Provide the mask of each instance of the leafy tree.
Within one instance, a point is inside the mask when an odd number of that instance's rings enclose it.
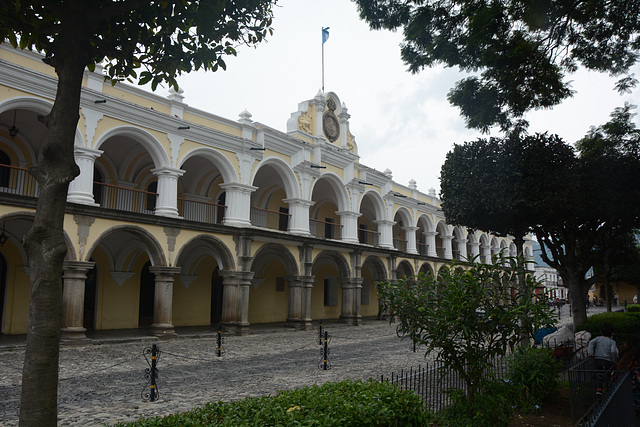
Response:
[[[457,83],[449,94],[449,101],[459,108],[469,127],[486,131],[494,124],[506,129],[527,124],[518,120],[530,109],[550,108],[573,94],[569,81],[564,80],[565,74],[575,72],[579,66],[621,77],[616,86],[619,91],[629,91],[637,82],[628,72],[637,61],[640,49],[640,0],[614,0],[606,2],[595,0],[545,0],[539,1],[517,0],[484,1],[479,0],[355,0],[362,18],[374,29],[404,29],[404,43],[401,48],[402,59],[413,73],[437,64],[454,67],[473,74]]]
[[[456,145],[448,154],[441,170],[441,195],[443,212],[448,220],[453,223],[498,234],[514,236],[518,255],[522,255],[524,238],[541,216],[550,212],[559,213],[566,210],[567,196],[572,190],[568,187],[557,189],[556,182],[571,182],[572,164],[575,156],[572,149],[556,136],[541,134],[526,136],[515,134],[503,139],[495,138],[483,139]],[[554,197],[546,197],[551,193]]]
[[[251,45],[262,41],[271,30],[273,0],[215,0],[141,1],[90,0],[28,1],[0,0],[0,38],[9,40],[13,46],[45,53],[43,61],[53,67],[59,79],[54,104],[50,113],[39,119],[48,127],[48,139],[43,149],[42,160],[29,171],[37,180],[40,192],[33,224],[25,239],[24,245],[29,258],[31,273],[31,291],[27,343],[23,373],[20,424],[26,426],[51,426],[56,424],[56,407],[61,309],[62,263],[67,250],[63,235],[63,223],[68,185],[79,173],[73,154],[74,135],[78,121],[82,80],[85,68],[93,69],[95,64],[103,63],[112,82],[127,79],[148,83],[154,88],[163,81],[177,89],[176,76],[184,72],[201,69],[214,71],[225,66],[224,55],[236,55],[235,46],[245,43]]]
[[[537,284],[532,275],[527,275],[524,284],[517,285],[518,268],[515,260],[511,260],[511,269],[506,269],[497,265],[475,264],[468,266],[453,264],[443,267],[439,272],[437,278],[432,275],[421,275],[416,278],[400,280],[394,283],[388,282],[379,284],[379,296],[387,313],[399,319],[398,334],[409,336],[415,343],[424,346],[428,355],[433,350],[438,360],[457,373],[466,382],[468,398],[472,401],[485,384],[483,378],[491,374],[491,365],[497,356],[503,356],[519,342],[522,333],[532,338],[535,331],[552,323],[550,311],[544,303],[544,295],[538,296],[542,303],[535,302],[534,294]],[[531,321],[523,325],[518,319],[527,316]]]

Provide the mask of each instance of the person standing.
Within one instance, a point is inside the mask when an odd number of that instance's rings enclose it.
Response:
[[[614,326],[610,323],[602,323],[601,330],[602,335],[595,338],[590,341],[588,347],[588,356],[594,358],[597,370],[600,371],[597,375],[596,384],[596,395],[601,396],[603,393],[603,387],[605,375],[617,362],[618,355],[616,342],[612,339],[614,332]]]

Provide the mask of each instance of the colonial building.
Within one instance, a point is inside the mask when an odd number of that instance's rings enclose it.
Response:
[[[421,272],[434,274],[450,259],[471,257],[490,263],[492,254],[516,252],[512,239],[447,225],[434,190],[422,194],[412,180],[407,187],[393,181],[390,171],[380,172],[360,163],[357,142],[349,127],[350,114],[336,93],[321,93],[300,104],[288,120],[286,134],[254,121],[246,110],[234,121],[189,107],[180,92],[163,97],[130,85],[105,83],[100,68],[85,75],[74,150],[81,173],[70,185],[65,221],[67,252],[63,276],[64,336],[84,337],[86,330],[150,327],[153,334],[172,334],[176,326],[223,324],[242,332],[255,323],[280,322],[303,328],[318,319],[338,318],[355,325],[379,312],[375,283]],[[39,161],[48,130],[37,117],[50,111],[57,84],[53,69],[43,63],[39,55],[0,45],[0,286],[2,333],[26,334],[29,297],[29,262],[20,242],[32,223],[39,188],[27,170]]]

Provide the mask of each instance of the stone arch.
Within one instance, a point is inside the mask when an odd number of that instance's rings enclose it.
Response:
[[[115,226],[102,233],[94,243],[85,257],[85,261],[89,260],[96,247],[102,246],[107,254],[111,254],[112,270],[117,271],[118,268],[122,268],[119,264],[118,258],[114,256],[123,247],[131,248],[133,250],[143,250],[147,254],[152,266],[168,266],[164,252],[157,239],[146,230],[139,226],[123,225],[121,226]],[[119,239],[112,238],[118,233],[126,233],[131,235],[131,239],[127,241],[123,242]],[[127,253],[131,253],[130,249]]]
[[[251,270],[255,272],[255,278],[260,278],[263,267],[272,261],[279,261],[283,263],[288,274],[292,276],[296,276],[299,274],[298,269],[298,264],[295,258],[287,248],[282,245],[274,243],[269,243],[259,248],[254,255],[251,267]]]
[[[185,155],[181,160],[178,166],[180,169],[184,165],[186,161],[193,157],[202,157],[208,160],[216,166],[220,172],[225,183],[238,182],[238,176],[235,169],[227,157],[216,150],[209,147],[200,147],[192,150],[185,154]]]
[[[132,139],[141,144],[152,159],[155,168],[164,167],[171,167],[171,163],[166,151],[160,142],[155,137],[145,130],[132,126],[127,125],[111,128],[99,137],[95,145],[95,149],[99,149],[106,141],[115,136],[124,136]]]
[[[23,237],[31,229],[35,215],[33,212],[15,212],[0,216],[0,222],[4,226],[3,230],[9,241],[13,242],[22,259],[25,266],[29,266],[29,258],[22,244]],[[76,261],[76,251],[73,243],[66,230],[63,229],[63,235],[67,248],[67,252],[65,255],[65,261]],[[6,226],[10,222],[14,223]]]
[[[373,272],[376,280],[380,281],[387,280],[388,276],[385,265],[380,258],[376,256],[370,255],[365,260],[362,265],[362,269],[368,269]]]
[[[421,264],[419,270],[418,269],[418,274],[422,273],[426,275],[434,275],[434,272],[433,267],[430,263],[426,262],[425,262]]]
[[[349,209],[349,196],[345,187],[341,179],[334,173],[330,172],[324,173],[317,179],[312,183],[309,194],[312,195],[316,185],[322,181],[326,180],[331,189],[333,190],[336,197],[336,204],[339,211],[344,211]]]
[[[300,196],[299,186],[295,174],[289,165],[281,159],[277,157],[270,157],[262,160],[255,169],[251,181],[253,185],[258,174],[265,166],[269,166],[274,169],[282,181],[287,198],[299,198]]]
[[[204,255],[208,255],[214,258],[222,270],[235,270],[235,266],[233,254],[229,249],[221,240],[214,236],[208,235],[199,235],[186,242],[179,250],[176,257],[176,266],[182,267],[181,273],[187,275],[192,274],[197,268],[196,259]]]
[[[407,278],[405,279],[411,280],[415,276],[413,267],[410,262],[406,260],[402,260],[396,267],[396,279]]]
[[[360,212],[365,198],[368,198],[371,202],[375,215],[375,220],[386,220],[386,212],[385,205],[384,201],[380,195],[376,190],[371,189],[364,192],[364,193],[360,199],[359,204],[357,211]]]

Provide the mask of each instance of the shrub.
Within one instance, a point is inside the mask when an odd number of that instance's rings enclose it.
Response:
[[[608,312],[606,313],[602,313],[591,316],[585,322],[578,326],[578,331],[583,330],[590,332],[593,336],[597,336],[601,334],[600,330],[603,323],[610,323],[614,325],[615,331],[615,335],[624,341],[636,334],[638,330],[640,317],[637,313],[613,312]]]
[[[626,307],[627,312],[633,312],[640,313],[640,304],[631,304]]]
[[[552,352],[547,348],[539,348],[519,347],[516,351],[510,358],[508,365],[508,379],[517,391],[521,408],[526,412],[533,409],[535,404],[554,396],[558,389],[558,382],[557,375],[561,365],[559,361],[553,357]]]
[[[228,427],[255,426],[391,426],[423,426],[429,423],[431,416],[424,408],[421,399],[413,392],[405,391],[385,382],[381,383],[371,380],[367,382],[346,380],[338,383],[326,383],[321,386],[310,386],[288,391],[280,391],[274,396],[267,396],[248,398],[234,402],[223,402],[211,403],[188,412],[146,419],[131,423],[116,424],[116,426],[136,426],[140,427],[163,426],[224,426]]]
[[[482,388],[482,392],[475,395],[473,400],[466,397],[464,392],[460,390],[454,390],[450,392],[452,402],[440,416],[442,425],[461,427],[492,427],[509,426],[513,410],[513,387],[503,382],[483,382]]]

